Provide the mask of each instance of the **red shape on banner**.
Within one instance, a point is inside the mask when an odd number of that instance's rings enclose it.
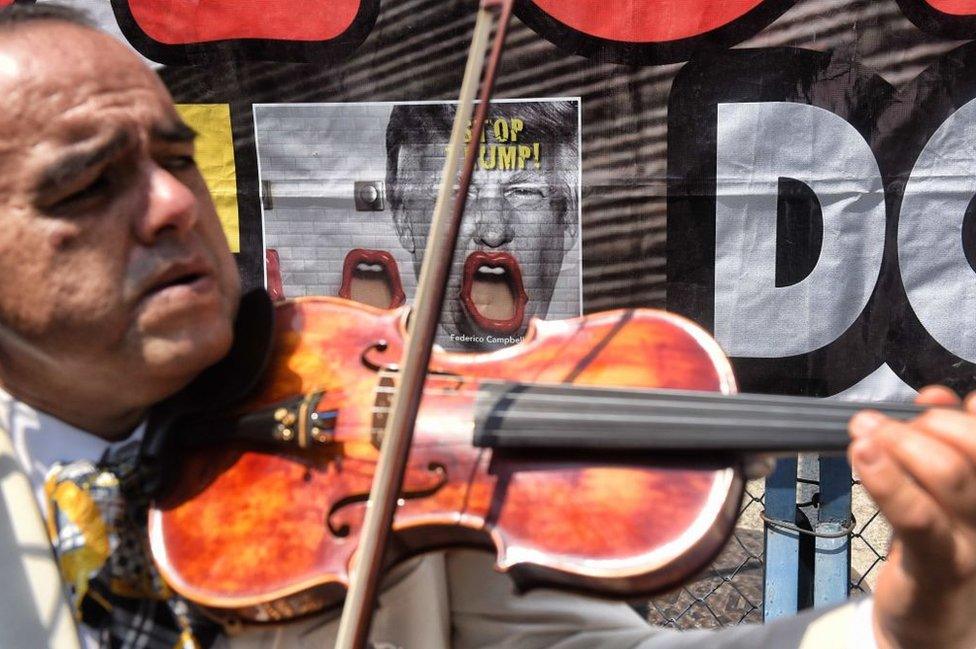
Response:
[[[601,61],[634,65],[658,65],[685,61],[704,52],[724,50],[748,39],[761,31],[790,9],[799,0],[516,0],[516,15],[529,27],[564,51]],[[897,0],[903,2],[924,0]]]
[[[266,249],[266,288],[271,299],[276,302],[286,299],[281,272],[279,255],[276,249]]]
[[[903,12],[914,24],[927,33],[943,38],[956,39],[970,39],[976,36],[976,3],[972,0],[896,0]]]
[[[377,18],[380,0],[110,0],[121,32],[133,47],[148,59],[167,65],[206,65],[216,59],[310,62],[321,64],[347,56],[367,38]]]
[[[267,0],[210,0],[203,2],[196,0],[128,0],[132,15],[139,27],[151,38],[161,43],[171,45],[233,39],[275,39],[295,41],[325,41],[339,36],[349,28],[360,10],[361,0],[291,0],[275,2]]]
[[[959,16],[976,16],[976,3],[972,0],[924,0],[928,5],[937,10],[947,14]]]
[[[610,40],[631,43],[648,43],[672,41],[696,36],[724,26],[762,4],[762,0],[531,0],[541,9],[560,22],[582,33]],[[944,2],[955,2],[960,5],[962,0],[940,0]]]

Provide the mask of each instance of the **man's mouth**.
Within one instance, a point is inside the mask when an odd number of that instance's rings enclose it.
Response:
[[[405,303],[405,295],[396,261],[389,252],[378,250],[354,249],[346,255],[343,268],[342,284],[339,293],[340,297],[359,302],[383,309],[392,309]]]
[[[178,262],[167,267],[152,279],[142,293],[142,299],[149,298],[166,293],[185,289],[194,291],[203,290],[212,284],[213,278],[211,269],[204,262],[192,261]]]
[[[518,331],[522,325],[527,299],[518,262],[511,254],[503,252],[492,253],[478,251],[469,255],[464,266],[461,293],[461,300],[465,310],[475,324],[485,332],[500,335],[509,335]]]

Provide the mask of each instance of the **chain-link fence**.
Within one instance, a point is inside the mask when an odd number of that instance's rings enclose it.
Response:
[[[748,484],[742,503],[738,525],[732,539],[714,563],[694,581],[675,591],[635,605],[652,624],[681,629],[725,627],[745,623],[761,623],[763,618],[764,574],[764,526],[760,516],[763,510],[764,484],[761,479]],[[878,568],[885,559],[891,535],[891,528],[856,479],[852,488],[853,531],[851,535],[851,594],[871,593],[877,580]],[[816,510],[819,504],[818,481],[801,475],[798,481],[798,506],[802,516],[816,522]]]
[[[886,558],[892,532],[887,520],[883,517],[856,478],[852,486],[852,510],[855,523],[851,538],[851,581],[850,586],[852,594],[872,592],[876,582],[879,567]]]
[[[732,539],[712,565],[694,581],[675,591],[656,598],[638,607],[650,622],[657,625],[683,629],[698,628],[710,628],[762,622],[764,559],[763,523],[760,516],[763,506],[763,480],[748,483],[741,507],[738,525]]]

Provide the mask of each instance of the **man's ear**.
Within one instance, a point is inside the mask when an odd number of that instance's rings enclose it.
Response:
[[[569,209],[565,216],[565,225],[564,229],[566,234],[566,242],[565,246],[567,250],[573,247],[578,239],[579,225],[579,216],[578,211],[574,209]]]
[[[401,205],[392,209],[392,220],[399,240],[402,247],[411,254],[415,254],[416,250],[416,246],[411,224],[408,216]]]
[[[562,221],[565,235],[564,240],[564,249],[568,251],[574,246],[578,238],[580,217],[578,206],[578,198],[573,198],[574,194],[571,193],[569,198],[564,203],[565,206]],[[571,188],[569,192],[574,192]]]

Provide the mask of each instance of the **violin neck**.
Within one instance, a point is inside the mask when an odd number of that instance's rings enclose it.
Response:
[[[475,412],[475,445],[484,448],[595,452],[752,453],[843,452],[848,446],[847,424],[857,411],[870,408],[900,419],[909,419],[922,411],[921,407],[908,404],[847,402],[806,397],[737,394],[733,395],[686,391],[604,388],[495,382],[481,384]]]

